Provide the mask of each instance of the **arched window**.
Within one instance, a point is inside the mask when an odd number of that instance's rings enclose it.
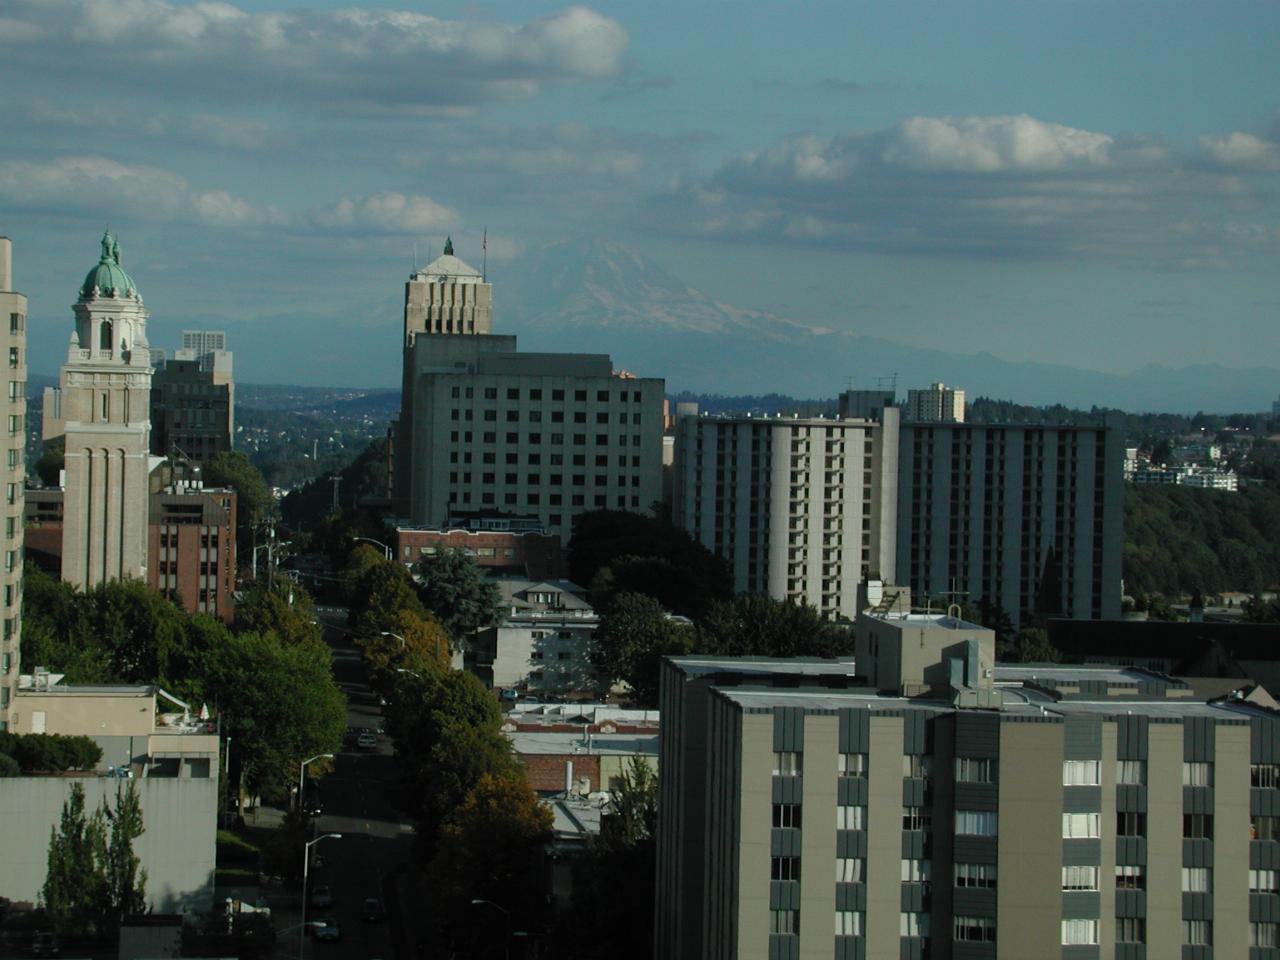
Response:
[[[100,350],[112,350],[112,322],[108,320],[104,320],[101,325],[100,330]]]

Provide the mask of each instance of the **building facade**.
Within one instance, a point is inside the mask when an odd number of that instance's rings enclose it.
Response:
[[[4,536],[3,565],[0,569],[0,590],[3,594],[2,627],[0,634],[0,730],[6,730],[13,719],[12,713],[20,669],[20,651],[24,528],[25,456],[27,365],[26,331],[27,298],[14,290],[11,240],[0,235],[0,331],[4,332],[4,346],[7,359],[8,385],[3,401],[5,412],[4,431],[0,436],[0,444],[3,448],[6,497],[3,512]]]
[[[680,416],[677,422],[672,507],[674,523],[731,564],[736,590],[807,602],[828,616],[852,619],[858,611],[860,585],[869,577],[892,577],[897,554],[898,409],[882,408],[883,421]]]
[[[909,587],[918,604],[944,596],[973,603],[982,600],[1003,608],[1017,626],[1026,613],[1087,619],[1119,617],[1123,536],[1123,454],[1121,430],[1114,426],[1007,426],[976,424],[903,422],[898,453],[897,582]]]
[[[490,294],[479,273],[452,255],[450,245],[445,255],[414,276],[406,287],[402,408],[394,444],[397,460],[394,472],[397,510],[416,525],[444,526],[474,515],[532,519],[567,543],[576,514],[604,508],[649,512],[662,493],[662,381],[614,373],[609,357],[601,355],[518,353],[514,337],[489,334]]]
[[[171,482],[150,495],[148,583],[167,598],[179,602],[188,613],[205,613],[229,623],[234,619],[236,492],[228,488],[206,488],[198,483]]]
[[[74,307],[75,325],[58,388],[46,389],[44,407],[46,441],[60,435],[65,438],[65,489],[62,564],[62,578],[84,590],[108,580],[130,577],[147,579],[147,502],[150,465],[150,392],[152,373],[146,327],[148,317],[135,284],[122,267],[119,243],[109,232],[103,235],[100,262],[87,274]]]
[[[422,559],[449,550],[462,550],[489,573],[500,573],[540,579],[560,579],[563,569],[561,540],[559,536],[547,533],[534,523],[528,530],[506,521],[492,521],[489,525],[440,529],[400,526],[395,529],[395,554],[400,561],[410,566]]]
[[[830,664],[678,658],[663,665],[656,958],[857,958],[865,960],[1214,957],[1256,960],[1277,955],[1280,888],[1280,717],[1271,706],[1235,696],[1205,703],[1172,678],[1140,671],[1038,666],[970,678],[959,655],[947,672],[996,698],[995,708],[967,709],[950,686],[913,698],[858,685]]]
[[[944,383],[934,383],[926,390],[913,389],[908,391],[908,397],[903,419],[909,421],[940,422],[965,422],[965,391],[947,387]]]
[[[586,590],[568,581],[538,581],[521,578],[504,577],[496,580],[505,612],[501,621],[475,635],[467,652],[468,666],[495,689],[513,690],[538,697],[557,696],[594,691],[597,685],[592,667],[592,646],[600,618],[585,598]]]
[[[151,388],[152,453],[162,456],[178,455],[202,464],[217,454],[232,449],[234,433],[234,396],[233,355],[225,349],[225,334],[218,331],[183,331],[183,346],[172,359],[163,359],[156,365]]]

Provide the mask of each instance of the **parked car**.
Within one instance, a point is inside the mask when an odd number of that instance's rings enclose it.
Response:
[[[315,921],[312,930],[313,939],[317,941],[335,942],[340,940],[340,928],[334,920],[328,918]]]
[[[501,700],[508,702],[517,702],[520,698],[519,691],[513,688],[506,688],[501,691]]]
[[[61,952],[56,934],[46,931],[35,931],[33,935],[31,950],[32,955],[36,957],[55,957]]]
[[[363,921],[376,922],[383,920],[383,912],[381,903],[379,899],[375,897],[365,898],[362,913],[362,917]]]
[[[326,884],[314,887],[311,897],[311,905],[318,908],[327,908],[333,906],[333,899],[330,887]]]
[[[357,740],[357,745],[360,749],[369,750],[376,749],[377,745],[377,738],[375,734],[371,732],[365,732],[360,734]]]

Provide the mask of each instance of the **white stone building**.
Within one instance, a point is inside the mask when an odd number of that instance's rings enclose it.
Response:
[[[478,634],[473,644],[473,669],[482,674],[492,671],[487,678],[495,689],[514,690],[530,696],[560,696],[594,689],[595,683],[591,667],[592,642],[600,619],[585,598],[585,590],[567,580],[541,581],[518,578],[496,579],[507,614],[499,624]]]
[[[928,389],[922,390],[913,389],[908,391],[908,397],[903,419],[912,422],[965,422],[965,391],[948,387],[943,383],[934,383]]]

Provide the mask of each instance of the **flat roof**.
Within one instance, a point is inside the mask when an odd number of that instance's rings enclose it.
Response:
[[[722,656],[682,656],[668,658],[670,662],[683,672],[692,675],[704,675],[725,672],[766,675],[782,674],[795,675],[818,675],[850,677],[855,675],[854,657],[832,659],[816,657],[790,658],[770,658],[766,657],[750,658]]]
[[[591,733],[589,739],[576,732],[512,731],[505,733],[516,753],[524,755],[559,756],[631,756],[635,755],[658,756],[659,735],[656,731],[650,734],[607,734]]]

